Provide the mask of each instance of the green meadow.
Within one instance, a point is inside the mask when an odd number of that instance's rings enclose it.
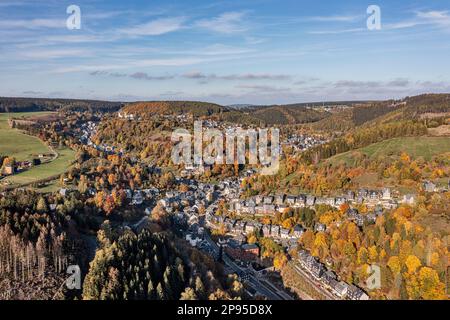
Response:
[[[349,165],[353,165],[355,160],[359,156],[363,155],[371,159],[376,159],[382,157],[387,157],[405,152],[414,159],[421,157],[429,161],[433,156],[444,153],[450,152],[450,137],[403,137],[401,138],[395,138],[376,143],[363,148],[339,154],[327,160],[327,161],[335,164],[343,162]]]
[[[51,112],[31,112],[27,113],[6,113],[0,114],[0,154],[14,157],[18,160],[27,160],[31,159],[33,155],[41,153],[48,153],[52,151],[37,137],[30,136],[17,129],[10,128],[8,124],[8,119],[12,117],[15,118],[22,118],[25,120],[30,117],[49,114]],[[68,148],[55,149],[59,155],[56,159],[48,163],[33,167],[27,171],[4,178],[1,182],[7,182],[11,185],[27,185],[40,180],[59,175],[67,171],[67,170],[76,158],[76,152]]]
[[[48,153],[49,149],[41,140],[36,137],[30,136],[17,129],[10,128],[8,124],[8,118],[17,118],[22,117],[26,120],[26,117],[34,116],[42,114],[42,115],[49,114],[44,112],[32,112],[30,113],[4,113],[0,114],[0,155],[4,155],[16,158],[16,160],[22,161],[31,159],[33,154]]]

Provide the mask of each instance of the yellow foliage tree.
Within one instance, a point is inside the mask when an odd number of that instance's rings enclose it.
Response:
[[[280,270],[287,264],[288,260],[287,256],[283,253],[281,252],[276,254],[273,261],[273,265],[275,269]]]
[[[421,267],[419,274],[419,283],[421,294],[421,298],[428,300],[433,300],[446,299],[445,286],[439,279],[438,273],[434,269],[427,267]]]
[[[389,259],[387,264],[393,274],[396,275],[400,273],[401,269],[400,261],[399,260],[398,256],[391,256]]]
[[[414,274],[419,267],[421,267],[421,263],[419,259],[414,255],[410,255],[406,258],[406,262],[405,263],[409,274]]]
[[[372,263],[376,262],[378,258],[378,254],[377,247],[373,245],[374,246],[369,247],[368,252],[369,257],[369,261]]]

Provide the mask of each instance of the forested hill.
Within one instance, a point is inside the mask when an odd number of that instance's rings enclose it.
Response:
[[[256,109],[251,113],[253,117],[258,119],[269,125],[284,124],[295,124],[302,123],[315,122],[328,117],[330,113],[323,111],[316,110],[304,107],[305,106],[288,105],[290,106],[279,106],[267,107]]]
[[[329,113],[308,108],[304,106],[296,106],[292,105],[286,106],[259,107],[243,108],[239,110],[211,103],[192,101],[152,101],[148,102],[139,102],[128,104],[121,111],[132,114],[138,113],[142,115],[165,114],[191,114],[197,117],[218,115],[222,120],[246,124],[258,124],[275,125],[305,123],[317,121],[329,116]]]
[[[208,116],[222,113],[228,111],[228,108],[213,103],[193,101],[151,101],[147,102],[137,102],[126,105],[121,111],[132,114],[137,113],[142,115],[163,114],[191,114],[195,116]]]
[[[6,97],[5,97],[0,97],[0,112],[28,112],[45,111],[72,110],[81,110],[79,111],[89,110],[108,111],[113,112],[118,110],[122,107],[123,103],[119,102],[114,102],[94,100],[61,99],[37,98]]]
[[[355,106],[351,109],[348,109],[334,114],[313,124],[312,127],[321,130],[330,130],[345,131],[360,126],[366,127],[398,121],[422,119],[426,117],[431,118],[445,117],[450,115],[450,94],[425,94],[397,100],[389,100],[376,102],[372,102]]]

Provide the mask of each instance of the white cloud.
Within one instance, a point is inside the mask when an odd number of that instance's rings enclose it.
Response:
[[[66,28],[66,21],[63,19],[31,19],[29,20],[0,20],[0,28],[18,29],[19,28],[31,29],[46,28]]]
[[[242,21],[245,14],[244,12],[229,12],[221,14],[217,17],[209,19],[203,19],[196,22],[195,26],[202,28],[212,31],[225,34],[229,34],[242,32],[248,29],[243,25]]]
[[[323,35],[328,34],[339,34],[352,33],[365,31],[368,29],[364,28],[349,28],[351,29],[332,30],[320,30],[308,31],[309,34]]]
[[[52,59],[70,57],[84,57],[90,55],[89,51],[85,50],[77,49],[57,49],[53,50],[33,50],[22,52],[20,52],[20,56],[25,58],[38,59]]]
[[[362,18],[362,16],[350,15],[337,15],[333,16],[320,16],[310,17],[306,19],[312,21],[325,22],[351,22],[356,21]]]
[[[185,20],[185,17],[176,17],[172,18],[162,18],[154,20],[150,22],[133,27],[120,30],[121,33],[133,36],[149,36],[160,35],[176,31],[181,29]]]
[[[441,26],[445,27],[449,27],[450,25],[450,16],[448,11],[429,11],[423,12],[425,11],[421,11],[417,12],[417,17],[421,18],[430,23]]]

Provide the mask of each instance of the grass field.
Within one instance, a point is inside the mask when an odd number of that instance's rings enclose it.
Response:
[[[64,148],[55,150],[59,153],[59,157],[51,162],[36,166],[24,172],[5,178],[14,185],[18,185],[29,184],[39,180],[45,179],[52,176],[59,175],[65,172],[75,159],[76,152],[68,148]]]
[[[20,130],[10,128],[8,124],[8,119],[13,117],[26,119],[32,117],[49,115],[52,112],[30,112],[28,113],[6,113],[0,114],[0,154],[14,157],[18,160],[27,160],[31,159],[33,154],[48,153],[52,151],[40,139],[24,134]],[[59,155],[56,159],[48,163],[33,167],[27,171],[4,178],[1,183],[12,185],[24,185],[64,173],[76,158],[76,152],[68,148],[55,149]]]
[[[19,130],[10,128],[8,124],[8,118],[25,118],[33,116],[50,114],[47,112],[31,112],[29,113],[4,113],[0,114],[0,155],[4,155],[16,158],[16,160],[22,161],[31,159],[33,154],[48,153],[49,149],[41,140],[36,137],[30,136],[23,133]]]
[[[396,155],[406,151],[412,158],[417,158],[422,157],[426,160],[430,160],[435,155],[447,152],[450,152],[450,137],[404,137],[402,138],[396,138],[383,141],[378,143],[372,144],[366,147],[337,155],[327,160],[329,162],[336,164],[342,162],[344,162],[349,165],[353,165],[355,160],[359,156],[364,155],[370,159],[376,159],[380,157],[387,157],[391,155]]]

